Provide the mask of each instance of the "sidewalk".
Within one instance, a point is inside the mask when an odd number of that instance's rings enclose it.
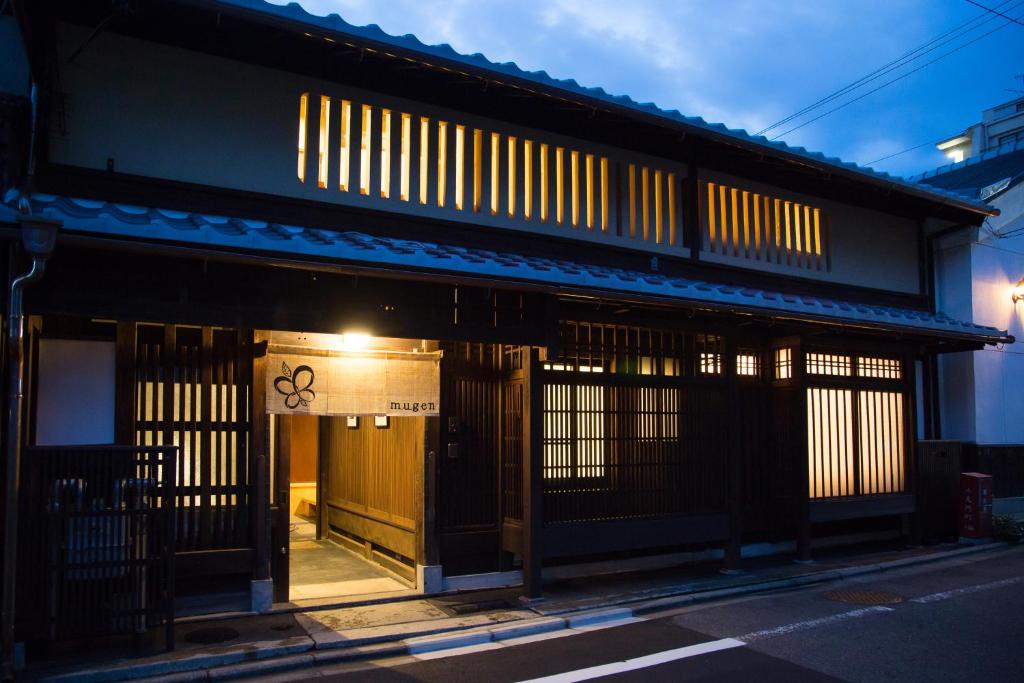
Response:
[[[545,585],[545,599],[528,604],[520,602],[516,590],[484,591],[388,603],[285,614],[245,616],[225,619],[192,620],[176,625],[177,645],[174,653],[144,652],[131,658],[109,654],[124,651],[123,642],[91,643],[87,654],[73,648],[55,649],[49,662],[31,665],[20,677],[25,680],[79,683],[161,677],[165,680],[222,680],[352,660],[403,655],[504,640],[660,611],[688,604],[824,582],[1008,548],[1004,544],[990,543],[979,545],[950,544],[910,549],[863,547],[818,552],[814,564],[797,564],[785,556],[745,559],[746,572],[723,575],[717,562],[675,567],[668,569],[556,581]]]

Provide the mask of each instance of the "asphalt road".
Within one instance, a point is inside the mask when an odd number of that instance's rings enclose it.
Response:
[[[557,683],[582,680],[623,681],[1024,681],[1024,547],[1002,552],[786,592],[777,592],[668,612],[625,623],[612,624],[451,651],[293,672],[264,680],[288,681],[321,677],[343,683],[432,681],[450,683],[465,681],[515,682],[539,679]],[[861,602],[851,603],[830,599],[825,593],[838,590],[873,593],[849,596]],[[900,602],[864,604],[867,599]]]

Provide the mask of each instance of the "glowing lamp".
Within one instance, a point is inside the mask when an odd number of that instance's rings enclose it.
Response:
[[[1021,278],[1018,282],[1014,287],[1011,294],[1012,301],[1016,304],[1020,300],[1024,299],[1024,278]]]
[[[353,351],[363,350],[367,348],[372,337],[369,334],[361,332],[346,332],[341,335],[341,346],[342,350]]]

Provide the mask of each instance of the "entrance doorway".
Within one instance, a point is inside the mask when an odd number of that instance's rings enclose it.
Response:
[[[274,499],[272,505],[274,601],[299,603],[411,592],[417,588],[417,564],[423,564],[422,528],[424,518],[426,443],[429,430],[436,431],[437,417],[420,414],[330,414],[340,406],[347,406],[368,393],[368,385],[391,400],[411,384],[423,395],[423,373],[418,370],[440,357],[423,343],[405,340],[375,339],[375,348],[353,351],[328,347],[330,340],[316,338],[317,346],[301,346],[280,341],[283,335],[273,332],[268,346],[274,368],[292,369],[286,388],[310,386],[300,407],[314,409],[316,400],[328,396],[331,408],[319,415],[292,409],[294,398],[269,416]],[[315,383],[314,378],[330,377],[330,385]]]
[[[415,587],[416,526],[417,475],[422,452],[424,417],[379,417],[277,416],[277,439],[280,462],[289,461],[288,544],[289,602],[406,591]]]

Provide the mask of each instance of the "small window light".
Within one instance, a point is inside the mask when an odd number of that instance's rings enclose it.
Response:
[[[1015,304],[1022,299],[1024,299],[1024,278],[1021,278],[1015,286],[1012,291],[1011,297],[1014,304]]]

